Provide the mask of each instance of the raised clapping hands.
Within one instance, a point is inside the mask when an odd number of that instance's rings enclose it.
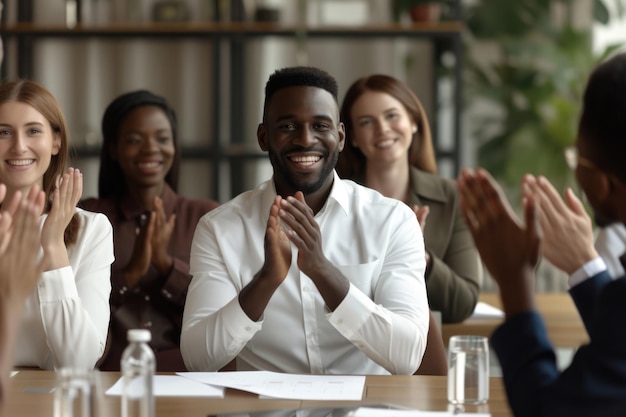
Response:
[[[0,184],[0,201],[3,205],[0,215],[0,369],[0,407],[4,398],[8,375],[13,363],[13,352],[19,329],[20,320],[25,298],[32,292],[42,273],[44,257],[37,259],[39,255],[40,237],[39,220],[45,201],[45,193],[36,186],[32,187],[27,197],[23,200],[21,191],[16,192],[8,203],[3,201],[6,196],[6,187]]]
[[[43,270],[44,258],[38,259],[40,242],[39,220],[45,201],[45,193],[36,186],[33,186],[25,200],[19,191],[14,194],[10,202],[4,206],[0,216],[0,275],[0,296],[4,298],[2,302],[16,302],[15,307],[21,308],[24,298],[31,293]],[[5,185],[0,185],[0,203],[4,200],[6,193]]]
[[[543,177],[536,178],[531,175],[525,175],[523,182],[523,190],[525,198],[533,198],[540,212],[539,218],[544,234],[542,249],[543,256],[555,266],[570,275],[587,262],[598,256],[594,246],[594,241],[592,223],[581,202],[569,187],[565,192],[565,202],[557,191],[547,179]]]
[[[312,210],[306,203],[302,192],[296,192],[294,196],[283,199],[280,195],[276,197],[271,207],[267,225],[264,244],[265,256],[264,264],[251,283],[240,292],[239,299],[242,308],[252,320],[258,320],[261,316],[272,295],[285,279],[291,266],[292,253],[291,242],[298,248],[297,264],[299,269],[314,281],[328,308],[334,310],[344,298],[349,289],[349,282],[327,259],[323,253],[321,232],[315,218]]]
[[[281,224],[281,220],[279,215],[282,198],[280,196],[276,196],[270,209],[270,213],[266,230],[264,245],[265,253],[265,261],[260,274],[273,280],[275,285],[279,286],[285,278],[291,265],[291,260],[292,256],[290,242],[285,230]]]
[[[138,228],[132,255],[128,264],[124,270],[127,285],[132,288],[137,285],[143,276],[145,276],[151,264],[155,266],[161,275],[166,276],[171,269],[173,264],[173,259],[167,251],[170,239],[175,225],[176,215],[172,214],[168,219],[165,214],[162,199],[158,196],[154,198],[153,210],[150,214],[146,224]]]
[[[58,185],[49,197],[51,201],[51,207],[42,229],[41,238],[41,243],[47,259],[45,266],[45,270],[49,270],[56,269],[70,265],[64,240],[64,234],[67,227],[75,213],[76,206],[82,195],[83,187],[83,179],[82,174],[78,169],[72,168],[68,168],[66,173],[59,178]]]
[[[313,279],[316,275],[316,272],[328,262],[323,253],[321,232],[313,213],[312,209],[306,204],[303,193],[299,191],[293,196],[288,197],[280,202],[279,216],[288,229],[287,236],[292,243],[298,248],[298,268],[304,273]]]
[[[280,218],[288,229],[286,234],[289,239],[298,249],[297,263],[300,270],[312,279],[328,307],[331,311],[335,309],[345,297],[349,289],[350,283],[337,268],[328,261],[323,252],[321,231],[317,222],[314,217],[313,211],[306,203],[303,193],[299,191],[294,195],[281,200],[279,214]]]
[[[302,192],[297,192],[294,197],[290,196],[284,199],[279,196],[276,197],[270,211],[265,239],[265,262],[261,273],[272,278],[277,286],[281,284],[287,274],[291,264],[291,241],[298,249],[298,256],[297,263],[300,270],[312,278],[316,275],[316,271],[327,262],[322,250],[321,232],[311,209],[306,203]]]
[[[461,209],[474,239],[475,244],[486,267],[499,286],[505,312],[509,316],[520,312],[529,310],[534,307],[533,293],[534,279],[534,271],[539,259],[542,231],[535,202],[531,194],[524,199],[525,224],[521,224],[515,215],[501,189],[493,178],[484,170],[480,169],[475,172],[465,169],[458,178],[458,186],[461,196]]]

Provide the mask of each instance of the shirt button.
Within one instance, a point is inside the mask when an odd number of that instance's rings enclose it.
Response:
[[[149,321],[145,323],[144,326],[144,327],[148,327],[146,328],[152,327],[152,323],[153,322]]]
[[[150,297],[151,296],[147,295],[144,297],[145,301],[150,301]]]
[[[170,292],[166,290],[162,290],[163,294],[166,298],[171,299],[172,297],[172,296]]]

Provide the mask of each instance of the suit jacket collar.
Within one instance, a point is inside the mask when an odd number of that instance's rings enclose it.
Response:
[[[410,184],[411,190],[409,198],[409,206],[418,205],[420,206],[424,204],[424,201],[433,201],[442,203],[446,203],[446,197],[439,181],[433,181],[432,178],[437,176],[420,170],[414,167],[410,167]]]

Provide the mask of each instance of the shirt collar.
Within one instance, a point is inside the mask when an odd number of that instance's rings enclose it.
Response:
[[[348,194],[346,186],[339,176],[335,170],[333,170],[333,184],[329,198],[337,202],[343,209],[346,214],[349,214],[349,207],[350,209]],[[328,199],[326,203],[324,206],[328,205]]]
[[[333,172],[333,184],[328,198],[318,214],[323,213],[328,205],[330,200],[334,201],[342,207],[345,213],[349,215],[349,204],[348,193],[345,185],[334,169]],[[266,191],[273,191],[271,192],[266,192],[263,202],[268,211],[272,203],[274,198],[277,194],[274,181],[272,179],[260,186],[262,187],[267,187]]]

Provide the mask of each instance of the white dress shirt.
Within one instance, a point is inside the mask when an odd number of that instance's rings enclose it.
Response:
[[[595,242],[595,247],[600,256],[604,261],[609,272],[613,278],[618,278],[624,275],[624,269],[620,261],[620,257],[626,252],[626,227],[621,223],[614,223],[599,230]]]
[[[76,243],[68,247],[70,266],[44,272],[41,277],[34,292],[26,299],[18,342],[15,349],[15,366],[33,366],[49,370],[65,366],[93,368],[104,351],[107,335],[110,315],[109,300],[111,288],[110,277],[110,267],[114,259],[112,227],[105,215],[77,209],[80,220],[80,228]],[[45,221],[46,215],[41,218],[41,225]]]
[[[348,294],[334,312],[329,311],[312,280],[297,269],[297,249],[292,244],[292,262],[287,277],[274,294],[258,323],[249,319],[238,302],[238,294],[262,267],[264,260],[264,238],[270,209],[276,193],[272,179],[206,214],[199,222],[195,232],[191,251],[190,272],[193,276],[186,299],[181,340],[181,352],[189,371],[216,371],[236,357],[239,370],[265,370],[292,373],[336,374],[411,374],[418,368],[425,350],[429,316],[424,277],[425,252],[421,230],[414,213],[403,202],[387,198],[375,191],[341,179],[335,173],[332,191],[326,203],[315,217],[321,229],[324,255],[352,282]]]

